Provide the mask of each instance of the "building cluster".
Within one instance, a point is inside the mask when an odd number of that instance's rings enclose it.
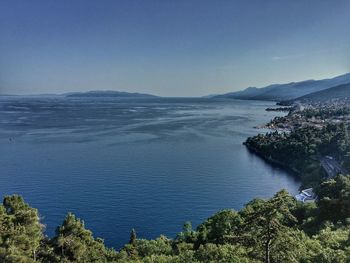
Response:
[[[278,132],[285,132],[292,131],[296,129],[307,127],[312,127],[320,129],[331,123],[335,124],[338,123],[346,123],[350,124],[350,103],[346,103],[337,101],[336,102],[323,104],[297,104],[292,108],[287,116],[281,117],[277,117],[270,121],[264,128],[280,131]]]

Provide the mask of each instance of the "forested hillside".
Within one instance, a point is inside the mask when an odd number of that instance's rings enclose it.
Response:
[[[325,179],[326,175],[320,163],[320,159],[324,156],[330,155],[336,157],[346,169],[350,170],[350,146],[349,127],[344,123],[338,124],[329,124],[325,127],[321,129],[316,127],[307,127],[298,129],[289,133],[274,132],[263,135],[262,134],[248,138],[245,144],[252,150],[267,160],[284,166],[295,172],[297,176],[301,179],[305,187],[314,186],[318,185],[321,181]]]

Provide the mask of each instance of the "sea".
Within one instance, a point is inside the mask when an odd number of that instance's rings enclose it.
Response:
[[[59,96],[0,96],[0,196],[19,194],[33,207],[38,209],[47,236],[51,237],[69,211],[84,221],[86,228],[91,230],[95,237],[103,238],[107,246],[119,249],[129,240],[130,232],[134,227],[139,238],[153,239],[161,235],[173,238],[181,231],[183,223],[190,220],[194,228],[216,212],[223,209],[239,209],[253,198],[269,198],[282,188],[287,189],[292,195],[297,193],[300,183],[293,175],[266,162],[248,150],[242,143],[250,136],[268,132],[269,130],[257,128],[276,116],[282,116],[286,113],[265,111],[274,102],[233,100],[217,100],[206,98],[147,98],[132,99],[104,98],[71,98]]]

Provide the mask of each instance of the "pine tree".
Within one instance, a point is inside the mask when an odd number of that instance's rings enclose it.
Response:
[[[129,244],[134,245],[136,241],[137,237],[137,235],[135,229],[132,229],[130,236]]]
[[[37,258],[37,252],[43,237],[42,231],[44,226],[40,222],[38,212],[36,209],[32,208],[24,202],[23,198],[17,195],[7,196],[3,199],[3,204],[0,208],[0,231],[1,235],[0,242],[0,262],[6,262],[10,263],[15,262],[35,262]]]
[[[262,200],[256,200],[247,205],[243,212],[245,220],[245,224],[244,231],[249,232],[254,241],[261,244],[264,250],[265,263],[270,263],[271,253],[271,244],[278,236],[278,235],[284,231],[289,231],[289,224],[297,221],[290,211],[291,206],[295,205],[295,201],[293,199],[286,191],[282,190],[276,194],[273,198],[266,201]]]
[[[61,226],[56,229],[56,235],[53,239],[53,245],[57,254],[61,257],[62,260],[68,260],[76,262],[94,262],[101,261],[106,258],[107,251],[101,239],[94,239],[91,232],[85,228],[84,222],[74,216],[73,214],[69,213],[66,217]]]

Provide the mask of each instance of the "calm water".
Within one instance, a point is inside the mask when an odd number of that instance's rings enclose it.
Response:
[[[95,236],[103,237],[108,245],[118,248],[129,239],[130,230],[135,227],[140,237],[154,238],[161,234],[172,237],[181,230],[183,222],[190,220],[195,225],[220,209],[229,208],[237,209],[254,197],[270,197],[282,187],[295,194],[300,184],[285,172],[266,163],[246,150],[242,143],[247,137],[263,131],[252,127],[265,123],[278,113],[263,111],[273,103],[252,101],[211,102],[203,99],[159,99],[132,101],[49,98],[0,97],[0,195],[19,193],[33,206],[39,209],[47,228],[47,234],[52,235],[56,226],[61,223],[66,213],[70,211],[85,220],[86,226],[94,232]]]

